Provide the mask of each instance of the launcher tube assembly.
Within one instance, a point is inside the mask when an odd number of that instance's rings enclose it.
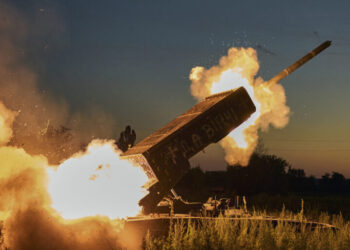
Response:
[[[331,45],[331,41],[326,41],[324,42],[316,48],[303,57],[301,58],[293,64],[288,67],[275,76],[269,80],[269,83],[276,83],[278,82],[293,72],[301,66],[317,55],[321,52],[327,48]]]
[[[172,189],[186,173],[190,168],[189,159],[212,143],[216,143],[249,118],[256,110],[256,109],[247,91],[242,86],[240,88],[209,96],[169,123],[162,128],[155,132],[121,155],[122,157],[135,161],[142,166],[150,179],[147,188],[150,193],[138,202],[143,208],[144,215],[154,212],[157,205],[165,196],[169,195]],[[326,41],[290,66],[278,74],[269,81],[271,83],[276,83],[291,73],[325,49],[331,45],[331,41]]]

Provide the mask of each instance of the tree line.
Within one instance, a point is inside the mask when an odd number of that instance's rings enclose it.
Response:
[[[248,196],[263,193],[274,195],[279,194],[283,195],[288,194],[333,195],[335,194],[344,195],[350,194],[350,179],[346,179],[341,173],[336,172],[326,173],[319,179],[312,176],[306,176],[304,169],[295,169],[285,160],[275,155],[267,154],[254,153],[247,167],[238,165],[228,166],[225,171],[204,171],[198,166],[191,169],[176,186],[175,190],[185,198],[190,199],[204,200],[209,196],[222,196],[243,195]]]
[[[195,200],[206,200],[209,196],[224,197],[232,197],[232,195],[247,196],[263,193],[265,194],[276,195],[294,194],[299,195],[350,195],[350,179],[346,179],[343,174],[336,172],[326,173],[320,178],[316,178],[311,175],[306,177],[305,170],[294,168],[284,159],[275,155],[268,154],[263,142],[260,138],[256,149],[250,160],[248,166],[244,166],[236,165],[232,166],[228,165],[225,171],[208,171],[204,172],[199,166],[192,168],[180,181],[175,187],[175,190],[186,199]],[[119,138],[116,142],[117,146],[124,152],[135,145],[136,135],[135,131],[128,125],[120,134]]]

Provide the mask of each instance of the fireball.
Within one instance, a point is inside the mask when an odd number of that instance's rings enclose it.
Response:
[[[120,152],[113,141],[93,140],[88,146],[86,151],[78,153],[65,161],[55,169],[50,169],[49,174],[49,192],[52,198],[52,207],[62,214],[63,217],[73,219],[88,216],[102,215],[111,218],[123,218],[137,215],[140,210],[137,202],[146,194],[142,187],[147,182],[147,177],[143,170],[139,167],[133,166],[131,162],[119,159]]]
[[[236,88],[243,87],[247,90],[257,109],[255,113],[246,121],[237,128],[231,132],[228,136],[221,140],[220,145],[225,149],[225,159],[230,165],[239,164],[244,166],[248,164],[251,155],[254,151],[258,140],[258,133],[259,129],[266,131],[271,125],[277,128],[282,128],[289,122],[289,108],[286,104],[286,96],[283,88],[279,83],[269,84],[259,77],[255,78],[259,68],[259,64],[255,50],[251,48],[230,48],[227,55],[220,59],[219,64],[208,69],[198,66],[192,69],[190,76],[191,84],[191,93],[196,99],[200,100],[210,95]]]

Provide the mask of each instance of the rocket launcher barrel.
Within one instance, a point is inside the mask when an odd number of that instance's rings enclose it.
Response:
[[[321,52],[327,48],[331,45],[331,41],[326,41],[324,42],[316,48],[300,59],[288,67],[272,78],[267,82],[272,83],[276,83],[278,82],[293,72],[301,66],[317,55]]]

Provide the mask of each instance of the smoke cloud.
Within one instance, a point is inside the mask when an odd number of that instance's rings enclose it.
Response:
[[[84,113],[71,113],[67,102],[39,88],[37,75],[34,68],[30,66],[28,52],[26,45],[29,31],[28,22],[25,15],[14,8],[3,0],[0,4],[0,149],[0,219],[1,223],[0,248],[19,249],[112,249],[121,248],[119,233],[124,222],[118,220],[111,220],[107,217],[92,217],[75,220],[65,220],[56,211],[51,208],[52,200],[47,190],[49,181],[47,171],[52,163],[57,164],[77,151],[82,149],[93,137],[109,137],[113,131],[114,121],[110,115],[95,107]],[[50,32],[58,27],[45,26],[45,28],[37,32],[39,36],[43,33]],[[54,17],[55,23],[60,20]]]
[[[97,107],[91,107],[82,112],[76,113],[70,112],[69,105],[64,99],[54,96],[47,90],[40,89],[38,85],[38,76],[35,71],[35,65],[40,65],[40,61],[32,53],[38,45],[30,46],[29,33],[35,31],[35,38],[45,40],[48,35],[58,40],[63,33],[62,23],[57,15],[50,13],[48,23],[44,25],[40,25],[8,4],[2,1],[0,11],[0,94],[0,100],[10,109],[17,113],[13,126],[13,132],[11,145],[23,147],[28,152],[34,154],[43,154],[48,158],[50,163],[56,164],[83,148],[93,138],[109,138],[115,134],[115,122],[113,117]],[[37,51],[43,51],[47,49],[47,45],[38,43],[43,46]],[[31,62],[33,56],[35,63]]]
[[[225,151],[225,159],[227,163],[232,165],[239,164],[243,166],[248,165],[250,157],[253,153],[258,143],[258,131],[261,130],[265,132],[272,126],[276,128],[283,128],[289,122],[289,108],[286,104],[286,97],[283,87],[279,84],[269,84],[259,77],[255,78],[259,68],[259,64],[256,51],[252,48],[230,48],[227,55],[220,59],[219,64],[207,69],[199,66],[193,68],[190,75],[191,85],[191,93],[196,99],[200,100],[212,94],[230,90],[243,86],[247,90],[255,105],[257,110],[249,119],[234,130],[226,137],[219,142]]]

